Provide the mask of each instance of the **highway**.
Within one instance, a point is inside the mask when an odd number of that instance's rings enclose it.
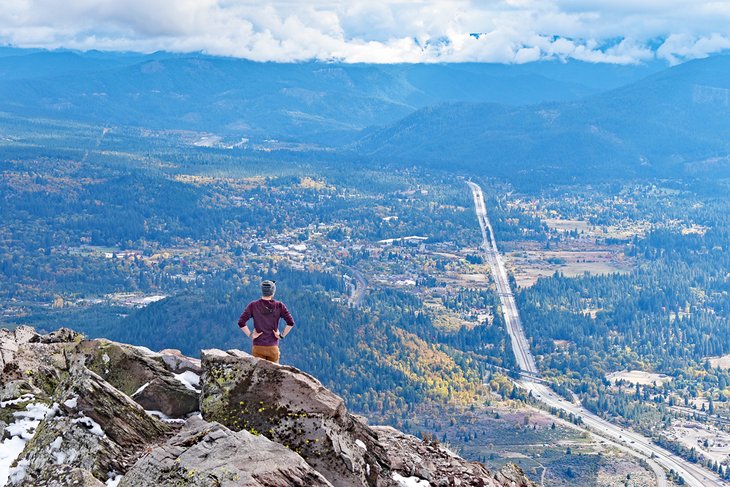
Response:
[[[475,182],[467,182],[472,192],[476,213],[482,232],[483,241],[482,246],[486,260],[491,269],[499,297],[504,319],[518,366],[523,374],[519,384],[532,393],[533,397],[550,407],[565,411],[581,418],[585,427],[594,434],[613,444],[618,444],[625,450],[647,461],[657,476],[658,487],[667,486],[666,474],[656,464],[678,473],[684,480],[686,485],[693,487],[717,487],[730,485],[719,478],[714,472],[686,460],[654,444],[651,439],[633,431],[625,429],[593,414],[577,403],[573,403],[564,399],[538,380],[539,374],[526,337],[504,265],[502,261],[488,216],[482,189]]]

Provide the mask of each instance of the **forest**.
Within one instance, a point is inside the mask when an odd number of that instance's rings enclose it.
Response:
[[[478,247],[480,236],[464,174],[442,169],[388,163],[343,152],[228,149],[190,146],[189,135],[37,120],[4,119],[0,176],[0,290],[2,326],[32,325],[43,331],[66,325],[87,334],[157,348],[177,348],[193,356],[206,347],[247,349],[248,342],[234,324],[248,301],[257,298],[259,279],[274,278],[298,325],[283,347],[283,360],[311,373],[343,397],[353,410],[408,429],[409,418],[443,405],[467,407],[487,404],[494,398],[531,401],[500,374],[515,367],[499,305]],[[713,415],[727,415],[730,398],[730,374],[709,361],[729,353],[730,257],[728,182],[721,180],[623,180],[568,186],[546,182],[537,189],[484,175],[480,176],[498,243],[509,255],[542,255],[541,265],[557,270],[517,289],[517,302],[540,370],[561,394],[577,393],[587,408],[643,431],[679,451],[683,446],[660,435],[679,415],[678,406],[712,409]],[[627,265],[625,272],[562,273],[573,249],[607,249]],[[609,379],[610,374],[630,370],[666,375],[671,381],[640,385]],[[359,289],[352,270],[364,274],[363,301],[352,300]],[[582,223],[568,232],[555,228],[555,221]]]

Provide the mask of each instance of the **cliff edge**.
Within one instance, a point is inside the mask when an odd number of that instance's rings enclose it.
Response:
[[[517,467],[509,466],[492,473],[479,463],[466,461],[438,444],[430,444],[389,427],[369,426],[364,419],[348,412],[341,398],[327,389],[315,378],[295,368],[263,361],[239,350],[202,350],[200,361],[173,350],[155,351],[101,339],[89,340],[67,328],[43,336],[26,326],[0,332],[0,485],[39,486],[243,486],[250,487],[323,486],[345,487],[356,486],[429,486],[534,487]]]

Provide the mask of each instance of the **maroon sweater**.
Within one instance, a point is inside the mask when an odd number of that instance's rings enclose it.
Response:
[[[259,299],[248,304],[238,321],[238,326],[243,328],[249,319],[253,317],[255,330],[264,334],[253,340],[253,344],[259,346],[267,346],[278,345],[278,340],[274,334],[274,330],[278,330],[279,323],[280,319],[284,319],[287,325],[294,326],[294,321],[290,313],[282,302],[271,300]]]

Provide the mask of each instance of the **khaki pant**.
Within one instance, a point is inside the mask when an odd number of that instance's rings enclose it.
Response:
[[[253,345],[252,350],[252,355],[255,357],[265,359],[279,364],[280,352],[278,346],[261,346]]]

